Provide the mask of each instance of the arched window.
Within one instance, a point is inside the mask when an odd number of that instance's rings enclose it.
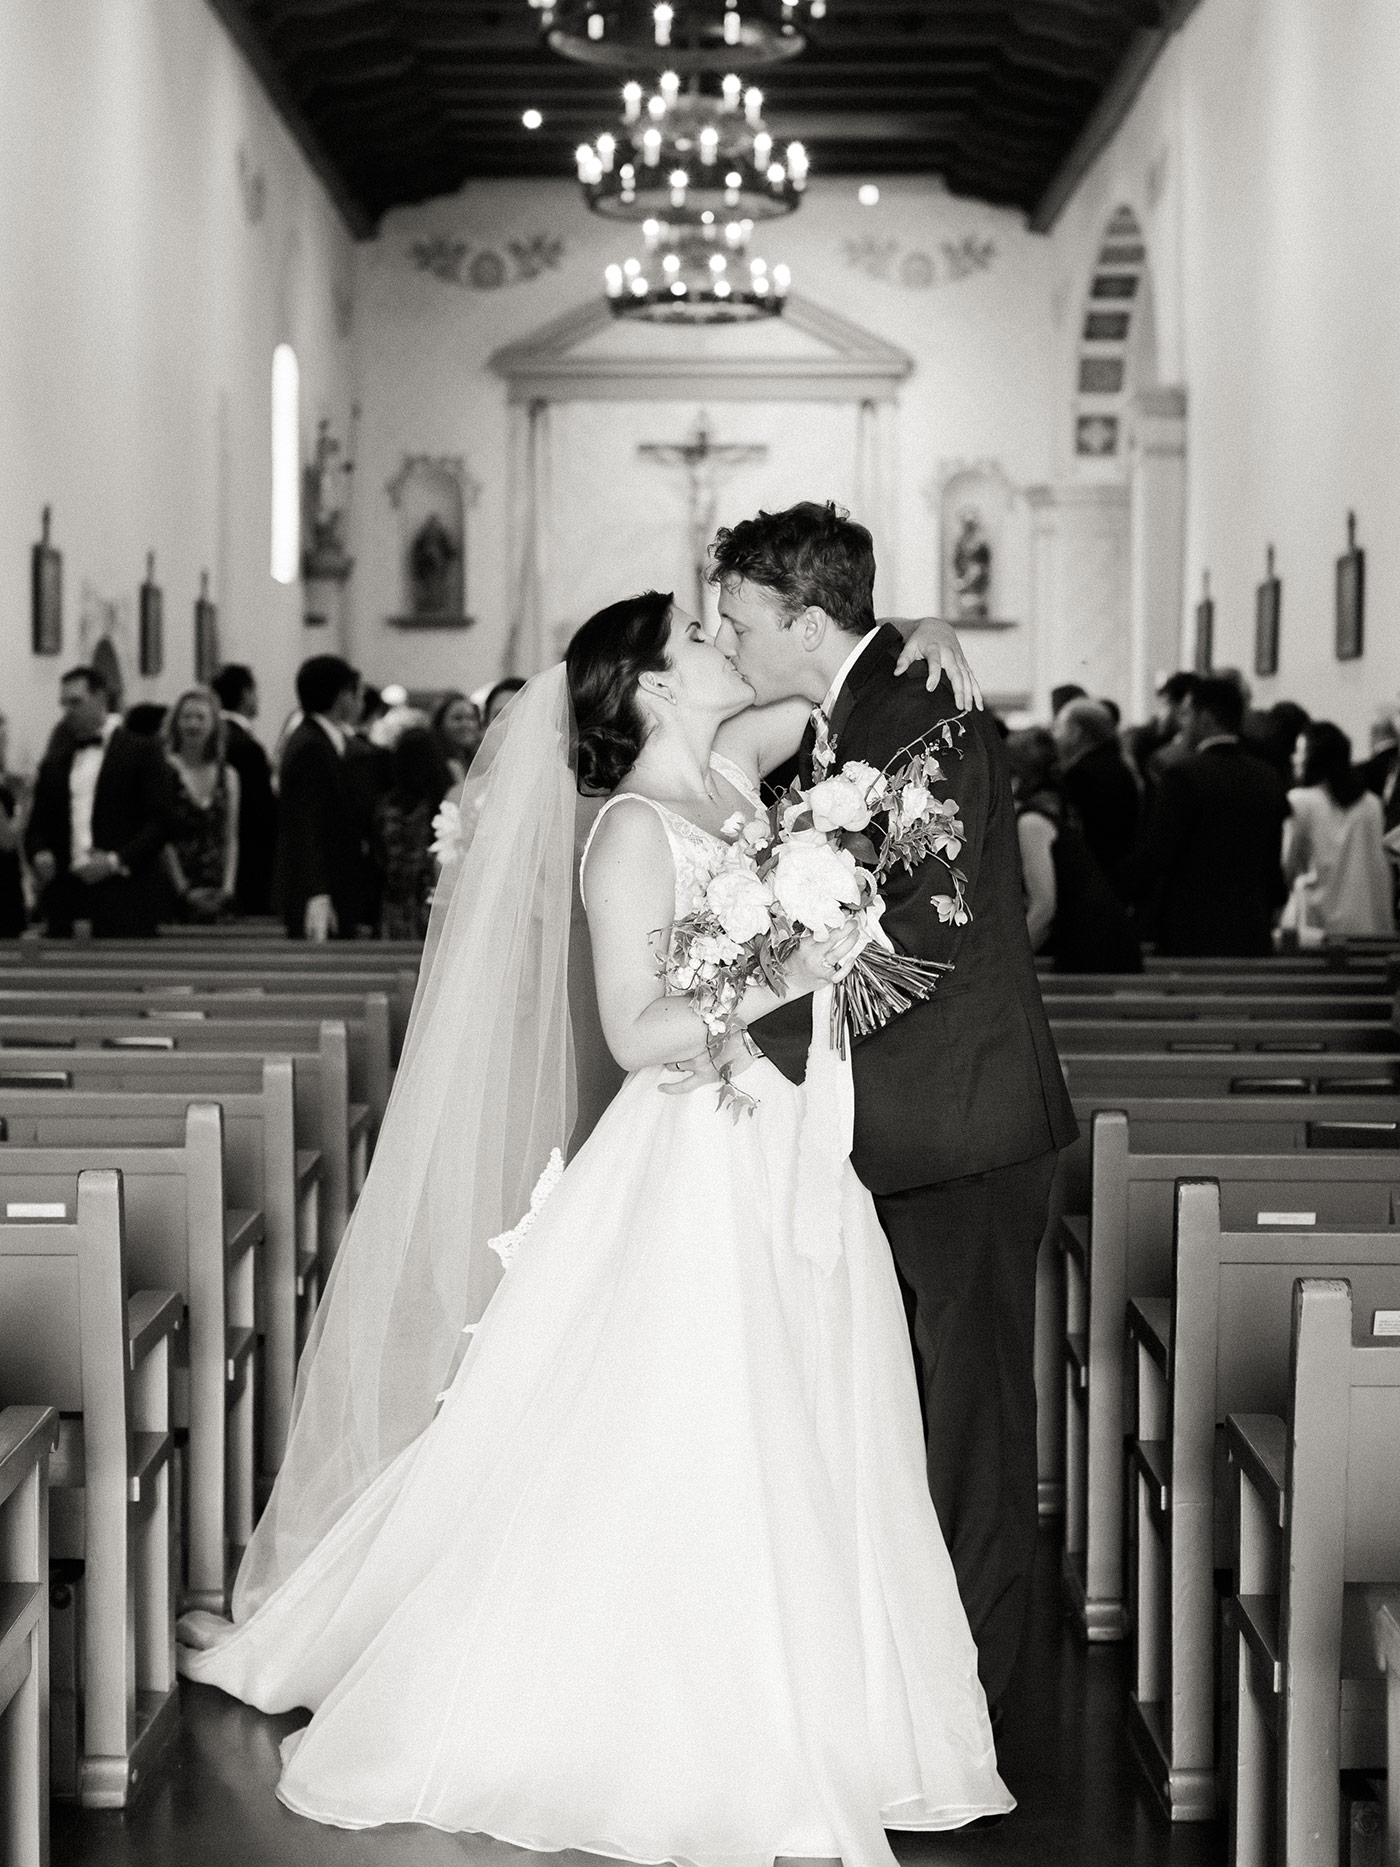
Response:
[[[297,579],[300,567],[300,488],[299,369],[295,352],[289,344],[280,343],[273,353],[271,392],[271,576],[280,583],[289,584]]]

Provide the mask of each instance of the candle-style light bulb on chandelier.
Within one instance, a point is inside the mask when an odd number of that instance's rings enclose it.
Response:
[[[563,56],[617,70],[671,69],[681,75],[747,69],[795,56],[806,48],[808,25],[825,17],[827,0],[529,0],[538,13],[546,42]]]

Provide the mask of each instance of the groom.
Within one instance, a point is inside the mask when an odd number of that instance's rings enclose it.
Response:
[[[938,794],[956,799],[966,834],[960,859],[970,920],[962,927],[942,923],[929,898],[948,889],[937,860],[886,880],[884,928],[900,950],[953,964],[933,994],[854,1047],[855,1111],[853,1165],[873,1194],[904,1288],[922,1384],[931,1491],[978,1649],[981,1680],[995,1716],[1013,1668],[1026,1612],[1037,1527],[1037,1454],[1033,1362],[1035,1267],[1057,1153],[1077,1131],[1041,1000],[1026,924],[1015,814],[1005,752],[989,714],[967,713]],[[805,503],[718,532],[710,577],[720,588],[720,643],[753,686],[758,705],[800,695],[823,713],[835,751],[833,770],[856,759],[882,768],[958,711],[945,676],[932,694],[922,681],[894,676],[903,638],[874,619],[872,536],[831,505]],[[805,998],[752,1025],[750,1035],[791,1081],[802,1082],[812,1021]],[[800,781],[811,783],[811,725],[798,758]]]

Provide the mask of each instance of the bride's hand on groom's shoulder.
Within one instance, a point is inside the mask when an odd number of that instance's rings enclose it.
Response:
[[[906,636],[905,645],[896,663],[895,675],[904,675],[918,662],[927,662],[927,687],[931,693],[946,673],[959,711],[981,709],[984,703],[980,685],[964,653],[960,639],[953,625],[939,618],[925,617],[911,623],[904,619],[890,619]]]

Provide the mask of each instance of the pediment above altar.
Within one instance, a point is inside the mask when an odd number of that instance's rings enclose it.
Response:
[[[755,400],[891,401],[915,366],[909,354],[844,317],[797,295],[789,296],[782,317],[723,325],[665,325],[615,318],[606,299],[591,300],[532,334],[493,353],[489,367],[509,384],[509,400],[526,404],[538,401]]]

